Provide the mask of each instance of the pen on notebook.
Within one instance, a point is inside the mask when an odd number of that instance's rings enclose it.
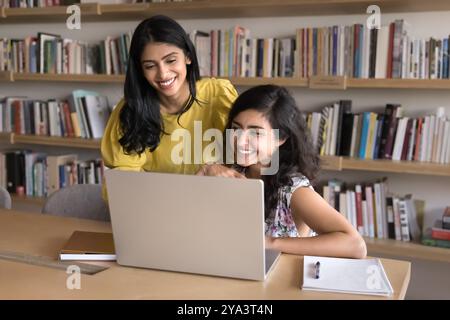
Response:
[[[315,279],[319,279],[320,273],[320,263],[318,260],[315,264]]]

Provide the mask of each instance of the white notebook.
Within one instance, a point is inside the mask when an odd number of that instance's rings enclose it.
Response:
[[[305,256],[303,270],[303,283],[302,290],[324,291],[344,293],[387,296],[393,295],[393,290],[385,271],[379,259],[353,259],[335,258],[311,256]],[[320,262],[319,270],[318,274],[320,278],[316,278],[316,262]]]

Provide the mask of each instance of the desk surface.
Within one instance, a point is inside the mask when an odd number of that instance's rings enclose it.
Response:
[[[123,267],[113,262],[101,262],[96,264],[108,265],[109,269],[93,275],[81,275],[81,290],[70,290],[66,288],[67,274],[62,270],[16,262],[0,260],[0,299],[187,299],[336,299],[387,299],[385,297],[305,291],[300,290],[302,275],[303,256],[283,254],[266,281],[262,282],[144,269]],[[59,217],[0,209],[0,250],[14,251],[57,258],[57,254],[74,230],[111,232],[111,224],[96,221]],[[410,262],[386,259],[381,260],[394,290],[394,295],[388,299],[404,299],[410,278],[411,267]]]

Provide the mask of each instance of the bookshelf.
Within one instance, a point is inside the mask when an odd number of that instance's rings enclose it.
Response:
[[[57,137],[45,136],[27,135],[23,135],[11,134],[11,144],[17,144],[38,145],[66,147],[88,149],[94,149],[99,150],[100,146],[100,139],[88,139],[68,137]]]
[[[368,251],[371,255],[383,254],[395,256],[433,261],[450,263],[450,250],[445,248],[432,247],[412,242],[405,242],[388,239],[377,239],[365,238]]]
[[[15,202],[19,202],[23,204],[36,205],[41,207],[43,206],[45,202],[45,198],[41,197],[36,197],[21,195],[12,194],[11,197],[12,201]]]
[[[344,80],[343,88],[337,88],[342,90],[349,89],[396,89],[415,90],[419,89],[428,90],[450,90],[450,79],[369,79],[349,78]],[[26,81],[24,82],[43,81],[56,82],[107,83],[123,83],[125,76],[121,75],[87,74],[51,74],[29,73],[21,73],[9,71],[0,71],[0,81],[9,82]],[[233,77],[228,78],[234,85],[241,86],[253,86],[270,83],[282,86],[297,88],[322,89],[327,90],[325,86],[318,87],[317,84],[312,84],[310,79],[306,79],[293,77],[288,78],[278,77],[271,78],[257,77]],[[338,79],[341,77],[319,77],[318,81],[325,79],[333,81],[333,78]]]
[[[358,171],[367,171],[397,173],[405,173],[422,175],[450,177],[450,166],[432,163],[417,162],[411,161],[394,161],[382,159],[374,160],[368,160],[338,156],[321,156],[322,166],[322,170],[335,171],[351,170]],[[21,135],[13,133],[0,133],[0,142],[6,143],[11,145],[20,144],[43,146],[66,147],[70,148],[100,150],[101,139],[90,139],[48,136],[26,135]]]
[[[374,4],[381,6],[385,13],[408,11],[413,12],[450,10],[450,3],[445,0],[424,1],[420,0],[379,0],[375,1],[365,0],[201,0],[191,0],[193,1],[156,3],[122,4],[84,4],[80,5],[81,12],[85,21],[113,21],[138,20],[156,14],[168,15],[176,19],[200,19],[223,18],[290,16],[307,16],[355,14],[365,12],[367,7]],[[60,7],[34,8],[1,8],[0,23],[12,23],[31,22],[42,23],[64,21],[67,17],[65,5]]]
[[[397,12],[417,12],[450,10],[450,1],[446,0],[427,1],[417,0],[379,0],[375,1],[359,0],[210,0],[195,1],[191,2],[148,3],[107,5],[93,4],[84,4],[80,6],[84,21],[137,21],[155,14],[165,14],[177,19],[201,19],[224,18],[334,15],[364,13],[369,5],[378,4],[384,13]],[[323,169],[331,171],[361,171],[384,172],[450,177],[450,166],[431,163],[382,160],[365,160],[336,156],[323,156]],[[365,239],[368,247],[369,254],[385,254],[436,261],[450,262],[450,250],[424,246],[420,244],[381,239]],[[403,90],[413,93],[417,90],[439,90],[445,93],[450,87],[450,80],[384,79],[361,79],[349,78],[344,80],[341,90],[360,89],[376,89]],[[0,72],[0,81],[9,82],[42,82],[101,84],[122,84],[125,75],[43,74]],[[67,18],[66,7],[56,7],[21,9],[0,8],[0,25],[19,23],[46,23],[63,22]],[[0,133],[0,143],[35,145],[69,148],[99,150],[101,140],[8,134]],[[291,78],[238,78],[229,78],[235,86],[252,86],[270,83],[295,88],[302,88],[310,90],[320,89],[324,90],[333,89],[322,86],[317,87],[311,79]],[[28,197],[13,195],[13,201],[41,205],[45,202],[43,198]],[[343,79],[327,79],[338,82]]]

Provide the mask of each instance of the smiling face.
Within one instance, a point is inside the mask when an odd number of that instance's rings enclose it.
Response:
[[[154,42],[146,44],[141,56],[141,63],[144,76],[152,87],[157,91],[159,95],[167,98],[176,97],[181,94],[183,90],[188,90],[188,85],[186,77],[187,73],[187,69],[186,65],[191,63],[190,59],[184,54],[183,50],[176,46],[165,43]]]
[[[244,167],[257,164],[268,165],[274,152],[284,141],[279,141],[278,137],[269,122],[261,112],[252,109],[248,109],[241,112],[232,120],[231,129],[233,129],[233,136],[232,147],[238,164]]]

